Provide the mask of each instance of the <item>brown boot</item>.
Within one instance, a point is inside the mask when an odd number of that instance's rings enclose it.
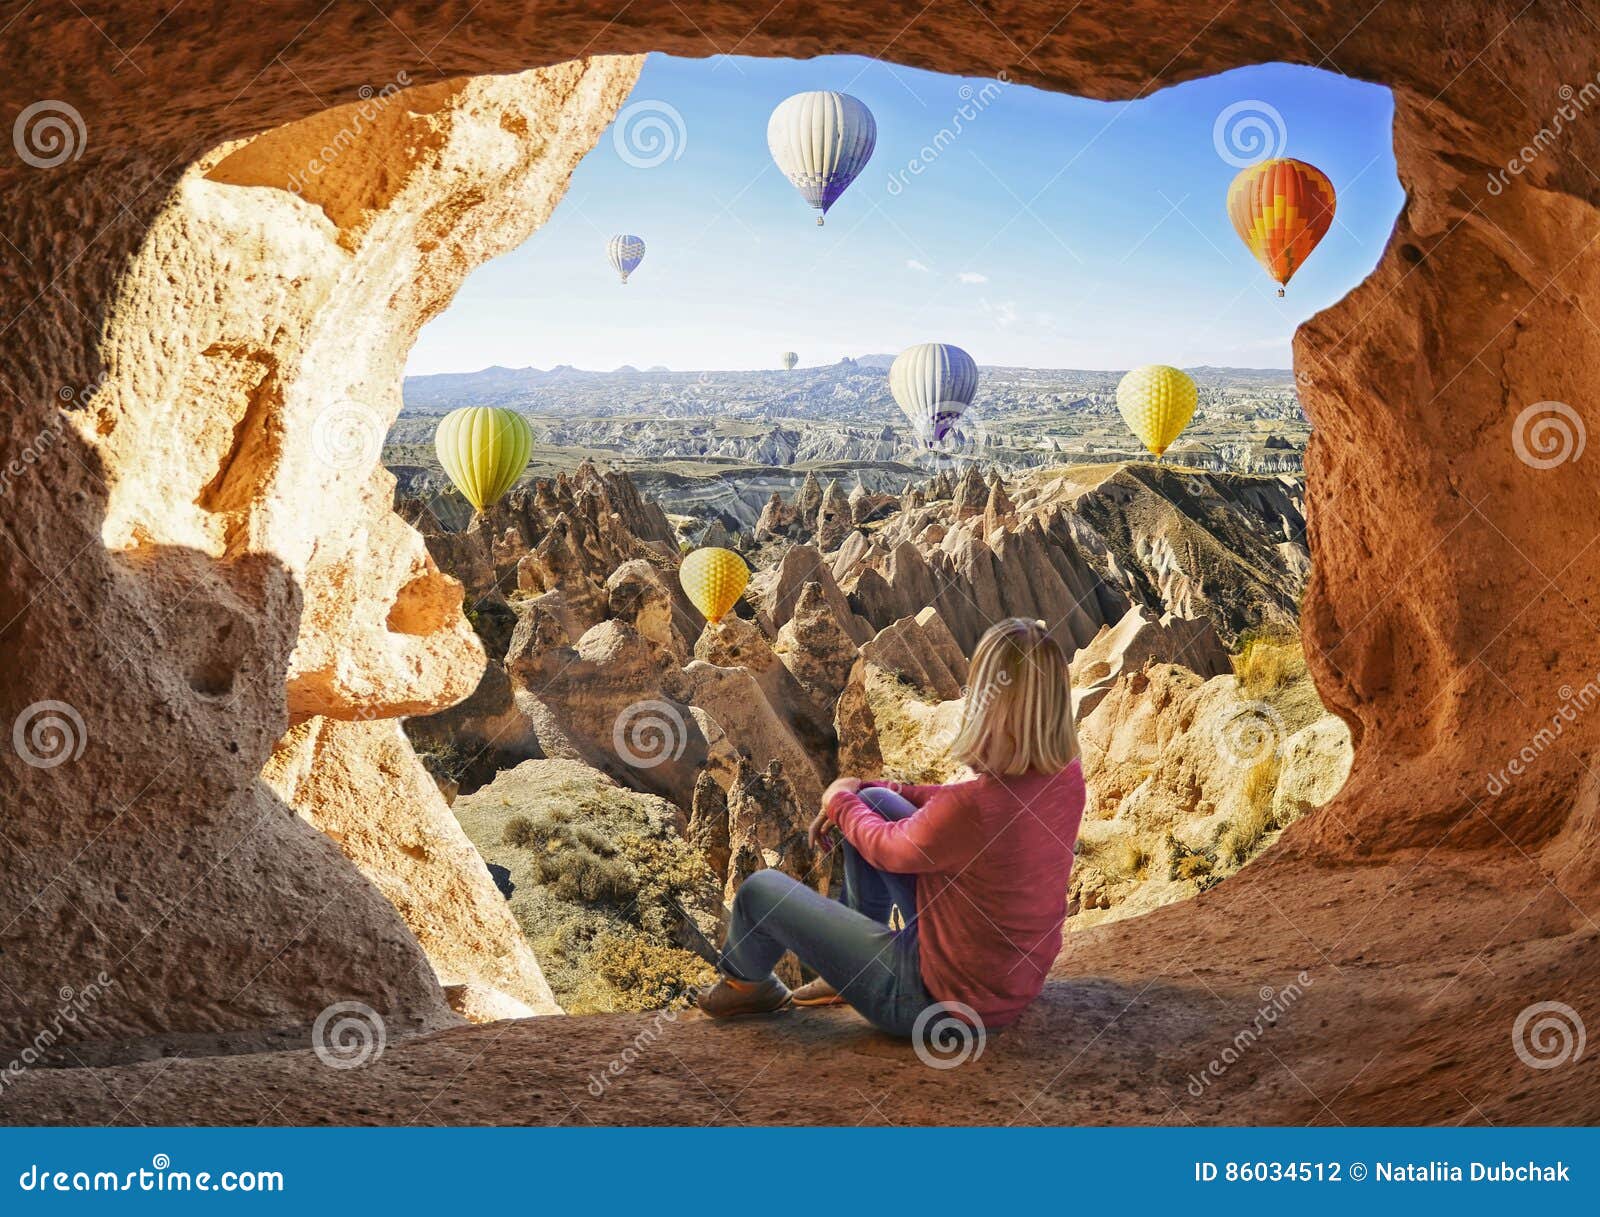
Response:
[[[790,990],[774,975],[762,981],[751,982],[723,976],[715,986],[700,993],[697,1000],[700,1010],[715,1019],[744,1015],[769,1013],[785,1007],[790,1001]]]
[[[793,991],[791,996],[792,1004],[798,1007],[820,1007],[846,1004],[845,1000],[831,984],[820,976]]]

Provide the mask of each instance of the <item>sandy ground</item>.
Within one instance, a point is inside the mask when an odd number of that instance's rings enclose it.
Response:
[[[1579,1123],[1600,1121],[1600,1066],[1570,1038],[1524,1030],[1520,1055],[1513,1037],[1519,1014],[1535,1003],[1558,1001],[1593,1020],[1600,1007],[1600,934],[1584,909],[1534,864],[1483,856],[1316,869],[1287,858],[1257,864],[1250,883],[1226,884],[1193,901],[1072,938],[1044,995],[1021,1023],[988,1039],[962,1063],[936,1069],[847,1010],[800,1011],[717,1024],[694,1014],[540,1018],[463,1028],[390,1043],[361,1068],[330,1069],[309,1049],[151,1061],[112,1068],[34,1068],[0,1093],[0,1119],[14,1123],[205,1124],[794,1124]]]

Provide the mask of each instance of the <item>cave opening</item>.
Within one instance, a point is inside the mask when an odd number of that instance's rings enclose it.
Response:
[[[794,838],[806,805],[836,773],[871,772],[908,781],[956,780],[961,771],[938,753],[964,693],[964,660],[984,625],[1008,614],[1048,620],[1073,657],[1076,713],[1091,793],[1070,894],[1068,929],[1086,929],[1208,891],[1262,853],[1290,823],[1337,795],[1352,761],[1348,728],[1320,702],[1299,640],[1299,603],[1308,574],[1302,457],[1311,433],[1288,365],[1292,326],[1361,281],[1378,259],[1400,208],[1389,91],[1316,69],[1272,65],[1221,74],[1120,104],[846,58],[796,61],[650,57],[616,118],[575,169],[566,196],[530,240],[477,268],[410,349],[403,406],[382,447],[400,514],[421,531],[436,564],[466,585],[466,613],[489,658],[485,677],[465,702],[404,724],[570,1011],[669,1005],[705,976],[701,954],[739,877],[740,844],[826,888],[838,878]],[[759,104],[832,81],[871,97],[882,112],[874,161],[816,235],[765,150]],[[1221,197],[1234,174],[1269,155],[1323,159],[1342,203],[1327,245],[1283,302],[1228,228]],[[981,391],[951,442],[927,453],[885,389],[886,351],[931,333],[990,349]],[[431,433],[449,410],[486,404],[515,410],[534,423],[535,452],[517,489],[479,515],[441,471]],[[1181,445],[1156,463],[1116,417],[1118,368],[1167,352],[1201,379],[1201,405]],[[677,555],[708,543],[739,549],[756,574],[734,624],[709,631],[673,575]],[[603,261],[612,230],[645,236],[646,260],[619,286]],[[830,265],[844,266],[837,295],[814,290]],[[809,353],[787,369],[776,356],[790,342]],[[1260,351],[1283,369],[1242,366]]]
[[[309,1027],[353,1001],[380,1015],[392,1038],[519,1010],[557,1008],[526,939],[398,726],[472,696],[484,669],[483,644],[459,612],[461,592],[393,511],[394,482],[377,466],[409,351],[468,274],[537,230],[634,85],[640,50],[809,55],[862,49],[929,69],[1008,75],[1058,93],[1122,100],[1252,63],[1324,64],[1393,89],[1395,153],[1407,198],[1373,274],[1296,330],[1296,386],[1317,427],[1307,451],[1312,570],[1300,622],[1318,689],[1356,737],[1354,767],[1336,801],[1294,823],[1260,860],[1200,897],[1076,936],[1009,1051],[984,1056],[980,1085],[942,1087],[938,1111],[917,1104],[929,1078],[915,1062],[881,1059],[901,1117],[989,1123],[997,1096],[1023,1094],[1015,1119],[1069,1123],[1123,1120],[1555,1123],[1592,1108],[1583,1070],[1543,1069],[1507,1044],[1550,1001],[1585,1010],[1595,1002],[1594,690],[1595,483],[1581,459],[1597,333],[1580,306],[1599,274],[1593,244],[1599,126],[1551,117],[1593,95],[1588,18],[1573,6],[1281,7],[1079,4],[1066,17],[1046,6],[908,5],[781,8],[764,15],[636,0],[622,21],[578,6],[492,0],[381,13],[371,7],[174,8],[129,1],[104,20],[32,10],[10,26],[15,157],[2,164],[14,216],[0,308],[19,357],[0,370],[13,399],[0,442],[10,560],[0,564],[8,814],[0,879],[7,972],[0,1017],[9,1044],[27,1044],[66,983],[96,1000],[69,1035],[134,1053]],[[423,1067],[292,1077],[310,1053],[266,1053],[143,1073],[33,1069],[6,1093],[38,1123],[109,1113],[112,1091],[148,1124],[260,1118],[229,1101],[283,1085],[279,1119],[366,1119],[400,1088],[419,1117],[446,1112],[431,1084],[479,1051],[581,1093],[618,1020],[544,1020],[407,1041]],[[729,1044],[759,1045],[762,1077],[730,1108],[640,1069],[586,1111],[595,1121],[878,1119],[829,1068],[865,1046],[847,1019],[816,1019],[814,1039],[681,1023],[673,1046],[692,1068],[739,1069]],[[1261,989],[1306,974],[1315,989],[1274,1032],[1273,1052],[1196,1094],[1183,1086],[1259,1009]],[[461,1087],[449,1097],[448,1119],[506,1120],[508,1086]],[[20,118],[46,97],[68,103],[65,146],[29,145]],[[59,73],[69,44],[89,69]],[[292,38],[272,26],[300,10]]]

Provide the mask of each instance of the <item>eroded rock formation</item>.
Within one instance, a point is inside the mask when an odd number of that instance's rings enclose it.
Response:
[[[329,741],[353,722],[437,711],[473,691],[485,658],[461,611],[461,591],[392,509],[392,479],[377,463],[382,436],[400,404],[398,374],[414,335],[476,264],[518,242],[551,212],[574,168],[630,87],[638,62],[606,59],[515,76],[441,82],[354,102],[354,84],[322,94],[351,102],[282,128],[298,107],[262,108],[271,85],[228,119],[194,93],[185,119],[118,129],[118,101],[52,84],[42,96],[75,96],[94,132],[83,159],[52,173],[9,159],[1,170],[32,253],[0,263],[12,349],[6,384],[30,409],[7,414],[0,465],[47,436],[42,458],[9,486],[1,519],[17,561],[0,564],[5,653],[29,658],[2,695],[6,724],[36,722],[56,702],[73,738],[57,766],[39,768],[14,749],[0,750],[7,806],[0,880],[8,984],[0,995],[0,1041],[25,1040],[62,985],[106,971],[117,983],[73,1035],[87,1040],[309,1025],[331,1003],[358,999],[381,1013],[394,1034],[455,1021],[439,982],[476,980],[553,1009],[527,946],[505,932],[439,821],[439,794],[415,775],[402,742],[381,762],[370,749],[310,745],[311,769],[276,787],[260,776],[292,724]],[[385,798],[334,798],[333,787],[371,761],[387,771]],[[14,309],[34,273],[61,304]],[[165,62],[146,78],[173,87],[188,71]],[[35,64],[64,63],[72,53],[56,39]],[[382,808],[404,826],[386,839]],[[60,13],[34,16],[61,35]]]

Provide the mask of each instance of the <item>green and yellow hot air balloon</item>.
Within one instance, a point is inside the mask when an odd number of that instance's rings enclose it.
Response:
[[[1197,406],[1198,394],[1194,381],[1180,369],[1166,365],[1147,365],[1128,372],[1118,384],[1116,396],[1119,410],[1125,422],[1151,453],[1159,458],[1180,435],[1191,419]]]
[[[680,567],[680,582],[688,597],[712,625],[719,623],[735,604],[749,581],[750,573],[747,565],[737,553],[721,547],[705,547],[693,551],[684,558]]]
[[[462,407],[445,416],[436,429],[435,444],[439,462],[454,484],[478,511],[497,500],[513,486],[527,465],[533,447],[533,432],[526,420],[512,410],[496,407]]]

